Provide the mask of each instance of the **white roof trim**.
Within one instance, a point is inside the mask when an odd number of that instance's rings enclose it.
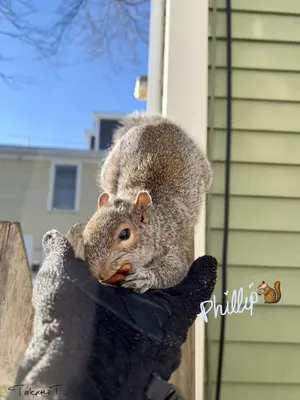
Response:
[[[118,120],[125,118],[127,114],[125,113],[105,113],[94,111],[96,112],[93,112],[94,121],[100,120],[111,119],[120,119]]]
[[[87,129],[83,131],[85,132],[84,133],[87,138],[89,138],[91,136],[96,135],[96,130],[94,129]]]
[[[67,158],[94,162],[98,162],[102,159],[106,152],[107,151],[98,151],[82,150],[72,149],[50,148],[45,148],[26,146],[14,146],[0,145],[0,159],[7,158],[41,159],[50,158]]]
[[[93,135],[96,137],[98,136],[97,133],[97,126],[99,129],[99,125],[98,125],[100,120],[115,119],[120,120],[125,118],[127,114],[125,113],[104,113],[95,111],[94,113],[93,111],[93,120],[96,125],[96,127],[92,129],[88,129],[84,130],[84,133],[87,138],[88,138]]]

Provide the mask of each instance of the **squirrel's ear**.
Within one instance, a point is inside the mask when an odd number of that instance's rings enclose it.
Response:
[[[149,217],[147,211],[148,207],[152,205],[152,200],[150,194],[146,191],[142,191],[140,192],[139,192],[136,198],[135,203],[136,209],[142,213],[142,216],[141,221],[144,223],[149,223]]]
[[[109,195],[105,192],[101,194],[98,198],[98,209],[103,206],[107,205],[109,200]]]
[[[142,191],[138,193],[138,194],[135,201],[136,208],[142,211],[146,209],[152,204],[152,200],[150,194],[146,191]]]

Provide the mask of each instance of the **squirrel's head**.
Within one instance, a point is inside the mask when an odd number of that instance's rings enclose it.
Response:
[[[267,288],[268,286],[268,285],[265,281],[261,281],[263,282],[258,286],[258,289],[262,289],[260,290]]]
[[[92,273],[97,279],[106,280],[116,273],[125,263],[131,263],[134,269],[151,261],[153,254],[154,241],[153,236],[153,227],[151,223],[151,214],[152,202],[150,194],[146,190],[138,193],[134,202],[111,197],[106,193],[102,193],[98,199],[98,209],[88,222],[83,232],[83,236],[85,255]]]

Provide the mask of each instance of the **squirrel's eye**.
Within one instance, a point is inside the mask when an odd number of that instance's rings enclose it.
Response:
[[[119,238],[121,241],[128,240],[130,237],[130,229],[126,228],[128,229],[124,229],[120,232],[119,237]]]

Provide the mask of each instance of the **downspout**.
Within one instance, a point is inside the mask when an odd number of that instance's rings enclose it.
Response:
[[[149,49],[148,72],[147,95],[147,114],[161,114],[162,110],[162,88],[163,66],[164,43],[165,27],[165,0],[151,0],[150,27],[150,44]]]
[[[209,127],[207,145],[207,155],[209,160],[213,163],[213,154],[212,150],[215,131],[215,99],[216,95],[215,90],[216,82],[216,63],[217,41],[217,15],[218,11],[217,4],[217,0],[212,0],[210,6],[209,12],[211,41],[210,46],[210,71],[208,85],[209,94],[208,107],[209,111],[208,116],[208,123]],[[213,400],[212,360],[212,342],[210,332],[210,325],[205,323],[205,336],[206,340],[205,345],[205,361],[206,367],[207,389],[207,395],[204,397],[208,400]],[[212,202],[212,193],[208,193],[206,197],[207,222],[206,227],[206,237],[208,237],[210,229]],[[210,248],[206,248],[207,254],[209,254]]]
[[[224,203],[224,217],[223,240],[222,263],[222,309],[225,309],[227,300],[225,292],[227,291],[227,267],[228,259],[229,237],[230,202],[231,155],[232,123],[232,35],[231,4],[231,0],[226,0],[226,48],[227,70],[226,84],[227,92],[226,117],[227,121],[226,144],[225,174]],[[223,372],[224,356],[226,324],[226,314],[221,315],[221,323],[219,349],[218,366],[218,372],[216,384],[216,400],[221,400],[221,393]]]

